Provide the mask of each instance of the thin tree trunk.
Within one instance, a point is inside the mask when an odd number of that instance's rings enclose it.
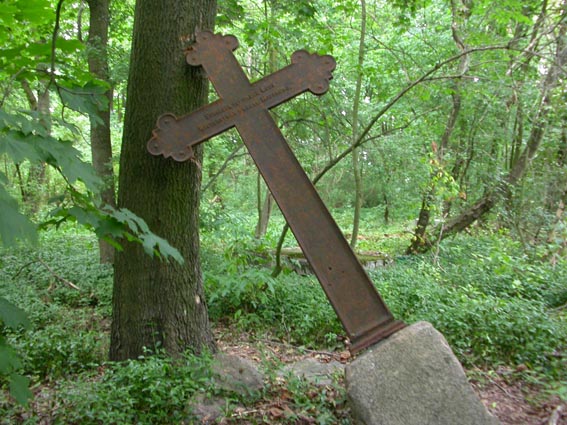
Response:
[[[438,170],[433,170],[430,180],[429,186],[423,196],[420,210],[413,237],[409,246],[406,250],[407,255],[429,249],[433,242],[428,237],[427,232],[431,219],[431,214],[435,197],[436,188],[435,180]],[[460,82],[456,81],[453,88],[452,99],[452,106],[439,146],[434,145],[433,149],[436,156],[436,162],[439,167],[443,167],[445,154],[449,147],[449,143],[459,116],[462,102],[460,86]],[[456,45],[461,52],[466,52],[467,48],[458,33],[457,12],[458,8],[455,2],[457,0],[451,0],[452,22],[452,35]],[[459,67],[459,75],[463,75],[468,71],[470,59],[468,55],[463,55],[460,60]]]
[[[383,220],[384,218],[384,224],[387,225],[390,223],[390,201],[385,191],[384,191],[383,195],[384,209]]]
[[[23,184],[21,191],[22,196],[22,200],[27,207],[31,215],[36,214],[45,200],[45,191],[43,188],[45,183],[46,167],[46,163],[39,163],[35,164],[30,164],[27,177],[24,182],[20,167],[18,169],[20,184]],[[30,109],[37,112],[39,124],[45,128],[47,134],[51,134],[51,124],[50,100],[49,81],[40,82],[40,88],[36,94],[29,84],[27,80],[22,80],[21,84],[29,104]]]
[[[199,213],[202,148],[195,148],[195,160],[182,163],[149,155],[146,146],[158,117],[167,111],[180,116],[199,107],[207,101],[208,85],[202,69],[187,66],[184,51],[198,30],[213,29],[216,6],[215,0],[138,0],[135,9],[134,30],[120,169],[118,206],[127,208],[144,219],[155,233],[165,238],[180,251],[185,260],[184,264],[168,263],[149,257],[138,244],[124,243],[124,251],[116,254],[110,353],[111,360],[135,358],[144,353],[144,346],[152,349],[163,347],[169,354],[178,355],[188,349],[198,353],[216,348],[209,322],[203,287],[199,253]]]
[[[560,197],[555,214],[555,219],[549,230],[547,237],[547,243],[548,247],[553,247],[553,249],[548,248],[548,253],[547,255],[552,263],[555,264],[559,258],[567,256],[567,240],[564,236],[565,232],[564,228],[566,222],[565,213],[567,202],[567,187],[565,187]],[[560,237],[557,237],[559,233]]]
[[[259,239],[265,236],[268,227],[273,205],[273,198],[268,188],[266,187],[264,196],[262,196],[262,187],[266,186],[259,172],[257,173],[257,205],[258,217],[255,232],[255,238]],[[267,43],[266,44],[266,50],[269,56],[265,69],[265,74],[271,74],[276,70],[277,62],[276,49],[271,40],[271,34],[266,34]],[[269,26],[273,19],[272,13],[273,7],[273,3],[269,0],[264,0],[264,17]]]
[[[104,183],[104,187],[101,192],[101,202],[106,205],[115,206],[115,192],[110,125],[110,107],[112,99],[112,89],[108,89],[105,93],[108,103],[108,108],[98,111],[96,117],[90,116],[90,123],[91,128],[90,139],[93,168]],[[98,78],[105,81],[109,81],[109,74],[107,54],[109,19],[110,21],[109,0],[88,0],[90,11],[90,19],[88,43],[89,47],[88,63],[90,72]],[[99,259],[101,263],[112,263],[114,256],[114,248],[102,239],[99,242]]]
[[[567,62],[567,47],[565,41],[565,35],[567,31],[567,23],[564,18],[567,14],[567,6],[563,4],[561,12],[561,22],[555,42],[556,46],[555,62],[551,66],[541,85],[541,100],[537,111],[534,117],[531,129],[525,147],[501,184],[497,185],[495,189],[488,192],[476,202],[457,216],[451,219],[447,223],[432,230],[432,235],[437,235],[438,240],[442,240],[465,229],[488,213],[503,198],[508,198],[512,195],[512,191],[521,181],[536,155],[544,136],[552,110],[550,103],[552,92],[557,86],[560,76],[564,75],[564,66]]]
[[[363,74],[362,68],[364,63],[365,51],[366,21],[366,4],[365,0],[361,0],[361,30],[359,44],[357,72],[357,76],[355,92],[353,103],[352,122],[352,141],[351,143],[354,147],[358,139],[359,107],[360,103]],[[352,232],[350,245],[353,249],[356,247],[360,225],[360,218],[363,200],[362,173],[358,149],[354,148],[352,154],[352,162],[354,182],[354,208]]]
[[[238,153],[245,145],[241,144],[235,148],[225,160],[221,167],[214,173],[216,174],[211,175],[206,185],[202,188],[201,192],[203,193],[211,187],[213,187],[213,192],[216,193],[216,190],[214,189],[214,185],[219,176],[223,173],[226,168],[227,168],[231,161],[241,156],[246,155],[246,153]]]
[[[259,196],[258,202],[261,207],[258,212],[259,216],[255,232],[255,238],[259,239],[265,236],[268,226],[270,217],[273,206],[273,198],[269,190],[266,189],[262,202],[261,178],[258,180],[260,181],[258,186]]]

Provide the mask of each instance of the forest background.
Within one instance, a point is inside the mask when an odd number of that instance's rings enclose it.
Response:
[[[567,398],[565,369],[567,278],[567,135],[565,78],[567,6],[563,1],[384,1],[224,1],[217,3],[216,32],[235,34],[241,43],[236,55],[252,81],[286,66],[293,51],[303,49],[334,56],[338,64],[329,92],[321,97],[305,95],[273,110],[277,123],[354,249],[384,265],[369,272],[396,317],[407,321],[428,320],[444,333],[466,368],[485,375],[504,367],[512,378],[540,386],[545,394]],[[152,422],[159,413],[170,419],[177,405],[155,396],[158,407],[143,411],[140,387],[136,387],[132,372],[107,362],[111,310],[113,253],[125,239],[141,244],[146,253],[170,262],[181,261],[179,252],[130,210],[116,207],[115,178],[119,171],[135,2],[6,0],[0,6],[0,211],[0,237],[2,241],[0,369],[6,390],[1,406],[20,419],[26,410],[11,406],[10,396],[23,402],[45,390],[65,421],[111,414]],[[341,350],[345,336],[313,277],[297,273],[301,260],[280,251],[297,245],[235,131],[206,142],[201,167],[200,227],[205,291],[211,320],[219,326],[231,326],[311,349]],[[131,390],[127,403],[103,412],[101,399],[82,401],[88,380],[95,380],[97,398],[117,382]],[[170,364],[166,357],[126,366],[140,372],[140,382]],[[179,403],[204,385],[202,377],[189,372],[181,384]],[[97,35],[97,6],[109,11],[108,39]],[[324,402],[314,407],[318,414],[336,415]],[[160,347],[147,347],[161,354]]]

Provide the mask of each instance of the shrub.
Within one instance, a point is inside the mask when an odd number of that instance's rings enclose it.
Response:
[[[553,360],[553,353],[563,351],[567,343],[567,330],[566,321],[552,310],[564,292],[564,284],[552,277],[562,273],[550,265],[525,257],[514,243],[489,238],[485,239],[459,238],[445,246],[440,252],[437,266],[430,262],[428,257],[407,257],[397,261],[395,265],[371,273],[385,300],[396,316],[410,323],[420,320],[429,321],[443,333],[459,357],[466,365],[477,364],[493,366],[504,363],[511,365],[525,364],[537,369],[545,368],[551,374],[566,374]]]
[[[107,336],[94,331],[74,330],[71,322],[68,327],[61,324],[54,324],[29,332],[24,337],[13,343],[22,355],[24,371],[29,374],[38,376],[43,379],[48,377],[53,379],[78,373],[96,368],[106,359],[107,343]]]
[[[173,360],[160,353],[121,363],[107,363],[95,373],[91,372],[78,375],[72,379],[59,381],[55,390],[48,396],[54,398],[50,401],[58,408],[49,410],[50,420],[54,423],[79,423],[83,424],[118,423],[157,424],[188,423],[191,414],[188,409],[187,402],[196,391],[209,391],[213,383],[210,370],[210,356],[197,357],[188,354],[177,360]],[[28,419],[39,420],[42,412],[36,412],[37,416]]]
[[[277,279],[272,278],[270,269],[252,265],[235,256],[220,258],[209,252],[205,266],[205,285],[210,315],[213,320],[231,320],[248,329],[254,328],[258,332],[269,331],[293,343],[311,345],[326,345],[333,342],[331,336],[342,333],[342,329],[321,287],[313,276],[303,277],[293,274],[281,276]]]

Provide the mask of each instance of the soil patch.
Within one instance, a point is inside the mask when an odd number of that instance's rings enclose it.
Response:
[[[537,387],[515,379],[510,379],[511,371],[503,368],[489,373],[478,370],[469,371],[473,388],[489,411],[501,421],[503,425],[567,425],[567,403],[555,396],[547,396]],[[255,362],[275,361],[285,364],[295,363],[308,358],[312,358],[322,363],[328,363],[334,361],[346,364],[350,358],[350,353],[346,351],[324,351],[312,350],[301,347],[296,347],[268,337],[257,339],[246,333],[238,332],[222,327],[217,327],[216,332],[219,349],[224,352],[240,356]],[[264,413],[275,406],[264,400],[252,409]],[[277,400],[277,408],[272,412],[277,412],[288,407]],[[278,422],[274,416],[274,423]]]

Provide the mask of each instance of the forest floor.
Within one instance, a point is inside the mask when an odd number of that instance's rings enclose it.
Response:
[[[513,374],[511,370],[502,368],[495,371],[468,370],[470,381],[477,394],[489,411],[500,420],[503,425],[567,425],[567,404],[558,397],[545,394],[537,385],[524,382],[516,377],[520,374]],[[246,333],[233,331],[221,326],[215,330],[220,351],[247,359],[258,364],[269,357],[283,364],[288,364],[310,357],[317,359],[321,363],[336,361],[345,364],[351,359],[349,351],[324,351],[310,350],[269,339],[255,339]],[[276,400],[262,400],[252,407],[240,412],[250,419],[250,413],[255,412],[261,417],[272,416],[276,423],[279,416],[293,408],[286,404],[286,394]],[[347,406],[343,406],[339,404],[340,408],[345,410],[344,415],[351,416]],[[307,419],[304,423],[312,423]],[[345,384],[341,379],[340,384]]]

